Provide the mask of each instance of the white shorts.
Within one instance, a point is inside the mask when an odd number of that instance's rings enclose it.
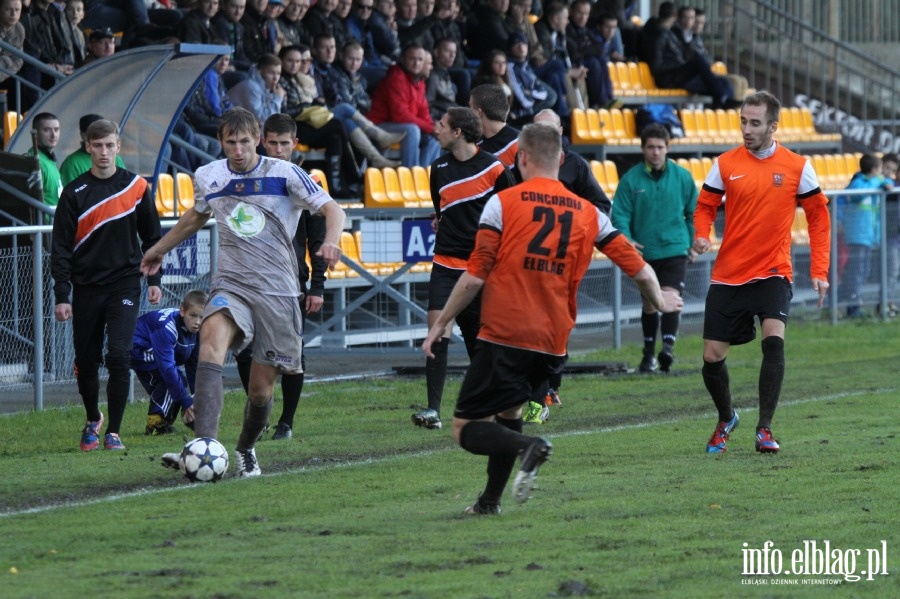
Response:
[[[240,296],[224,290],[214,290],[210,296],[204,311],[204,319],[218,311],[226,311],[242,333],[241,338],[236,338],[230,349],[236,354],[252,343],[252,359],[259,363],[276,367],[281,373],[296,374],[303,372],[301,364],[303,324],[299,303],[297,297],[264,295],[252,296]]]

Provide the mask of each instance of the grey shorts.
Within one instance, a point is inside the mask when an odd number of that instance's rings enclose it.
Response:
[[[297,298],[289,296],[251,295],[240,296],[224,290],[214,290],[210,296],[204,311],[204,319],[218,311],[226,311],[243,335],[236,339],[230,348],[235,354],[252,344],[252,359],[262,364],[276,367],[280,372],[290,374],[301,373],[302,340],[303,328],[301,312]]]

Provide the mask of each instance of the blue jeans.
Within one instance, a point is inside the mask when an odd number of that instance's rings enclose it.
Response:
[[[405,132],[406,136],[401,142],[401,162],[405,167],[420,166],[427,167],[440,155],[441,149],[436,139],[430,135],[423,135],[418,126],[412,124],[398,123],[380,123],[379,127],[391,133]]]
[[[339,119],[345,127],[348,134],[360,126],[351,117],[358,112],[356,108],[351,105],[344,103],[340,103],[330,109],[335,118]]]

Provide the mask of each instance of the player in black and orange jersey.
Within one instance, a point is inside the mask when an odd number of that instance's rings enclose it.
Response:
[[[513,185],[513,178],[508,169],[489,153],[478,148],[475,143],[482,135],[481,121],[472,109],[453,106],[435,126],[435,135],[440,145],[446,152],[431,165],[430,186],[436,214],[433,224],[436,236],[432,273],[429,284],[428,323],[430,328],[444,306],[458,278],[466,269],[469,256],[474,246],[480,215],[489,196]],[[426,379],[428,407],[412,415],[412,422],[418,426],[433,429],[441,428],[440,409],[447,366],[447,353],[452,322],[446,329],[440,341],[434,344],[433,355],[426,360]],[[477,334],[480,321],[479,302],[475,301],[456,317],[470,356]]]
[[[518,130],[508,125],[506,121],[509,113],[509,103],[502,87],[495,84],[483,84],[472,89],[469,102],[469,107],[476,112],[481,120],[483,132],[483,138],[478,142],[478,146],[483,150],[496,156],[505,167],[510,168],[514,166],[518,148]]]
[[[488,455],[488,483],[476,503],[465,510],[472,514],[499,514],[501,497],[519,454],[524,457],[513,487],[514,498],[520,503],[528,500],[538,468],[550,457],[551,444],[543,438],[522,435],[522,405],[549,375],[560,370],[565,362],[567,340],[575,322],[577,289],[589,265],[595,244],[635,281],[643,294],[662,312],[679,311],[684,303],[676,292],[662,292],[655,275],[627,239],[591,203],[567,190],[557,179],[562,155],[561,135],[557,129],[541,124],[526,126],[519,138],[519,165],[525,182],[490,197],[482,213],[475,247],[467,267],[422,345],[428,356],[445,331],[445,327],[482,292],[482,322],[471,363],[461,388],[453,420],[453,435],[463,448],[476,455]]]
[[[85,146],[91,160],[91,168],[65,186],[58,205],[53,227],[51,271],[54,280],[55,316],[58,321],[72,320],[77,385],[86,411],[86,423],[81,436],[80,447],[83,452],[99,448],[103,415],[99,407],[99,365],[104,362],[109,372],[107,387],[108,424],[103,441],[106,450],[125,450],[119,435],[130,388],[130,353],[140,306],[141,288],[140,262],[143,254],[160,239],[160,223],[148,183],[144,178],[116,166],[120,145],[118,124],[101,119],[87,127]],[[148,277],[148,301],[155,305],[161,298],[161,273]],[[104,335],[107,351],[103,359]]]
[[[704,382],[719,412],[719,422],[707,445],[708,453],[724,453],[729,435],[739,422],[738,414],[732,408],[726,359],[730,345],[749,343],[756,335],[754,316],[760,320],[763,356],[759,378],[759,419],[756,431],[756,450],[765,453],[775,453],[781,448],[771,434],[771,423],[779,398],[785,369],[784,338],[792,295],[791,230],[798,204],[805,210],[809,228],[812,284],[821,305],[829,285],[827,281],[830,256],[830,222],[826,196],[822,193],[814,170],[808,161],[774,141],[781,104],[770,92],[761,91],[746,97],[741,108],[741,127],[744,145],[720,155],[703,184],[694,216],[695,237],[692,250],[701,254],[710,248],[709,234],[718,209],[727,193],[727,217],[721,245],[714,265],[705,308],[703,366]]]

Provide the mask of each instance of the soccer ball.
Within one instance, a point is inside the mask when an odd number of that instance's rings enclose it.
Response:
[[[228,452],[223,445],[213,438],[204,437],[193,439],[186,444],[181,453],[181,460],[185,475],[191,482],[215,482],[221,479],[227,470],[229,462]]]

